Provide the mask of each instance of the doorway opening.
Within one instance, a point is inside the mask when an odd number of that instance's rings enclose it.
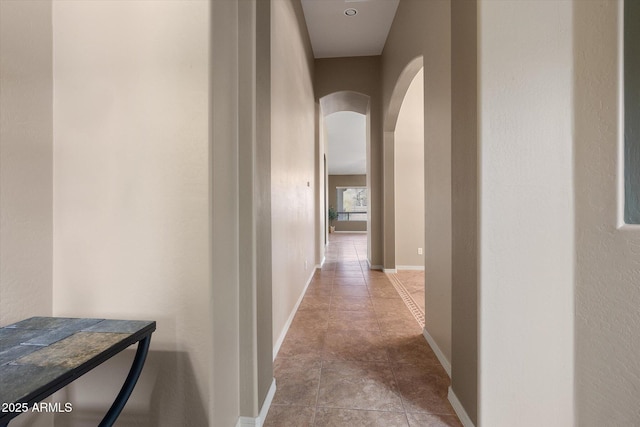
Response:
[[[325,242],[330,243],[329,232],[334,228],[336,233],[348,233],[367,234],[367,261],[371,264],[371,218],[369,138],[370,132],[369,97],[355,92],[345,91],[327,95],[320,100],[320,144],[325,160],[325,193],[323,197],[325,204]],[[336,214],[332,220],[327,213],[331,210]]]
[[[406,295],[405,302],[411,303],[410,308],[420,314],[422,327],[424,326],[425,304],[425,216],[424,147],[424,98],[423,69],[420,69],[413,78],[407,89],[398,114],[394,134],[394,199],[395,215],[394,230],[395,268],[391,278],[399,292]]]
[[[425,262],[424,252],[425,244],[425,206],[424,163],[424,118],[423,69],[415,75],[408,88],[401,106],[396,124],[394,140],[394,163],[395,225],[395,261],[397,270],[424,270]]]

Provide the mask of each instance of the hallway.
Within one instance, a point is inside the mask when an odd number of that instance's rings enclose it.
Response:
[[[315,273],[274,363],[277,390],[265,423],[265,427],[342,426],[410,426],[461,426],[446,397],[450,380],[422,335],[420,326],[384,273],[367,269],[366,234],[331,234],[324,267]]]

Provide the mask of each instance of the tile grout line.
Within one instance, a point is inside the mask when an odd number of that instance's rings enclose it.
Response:
[[[412,425],[414,418],[410,420],[408,415],[416,412],[412,405],[412,399],[407,399],[407,406],[400,388],[399,378],[403,380],[403,387],[407,385],[404,376],[404,372],[399,366],[396,373],[396,362],[392,361],[389,345],[384,341],[386,352],[385,361],[375,360],[354,360],[354,362],[368,364],[372,363],[381,367],[388,366],[391,374],[390,378],[395,384],[397,393],[400,398],[401,407],[394,410],[387,408],[378,407],[374,409],[367,405],[354,407],[340,400],[331,399],[327,400],[331,389],[326,389],[332,382],[331,375],[327,376],[327,369],[333,372],[333,356],[327,355],[329,359],[325,360],[326,339],[329,329],[334,299],[339,300],[343,297],[364,296],[358,290],[357,295],[351,295],[351,288],[357,286],[350,282],[352,273],[359,271],[362,275],[367,290],[366,294],[376,322],[378,332],[383,334],[381,321],[383,311],[378,311],[373,304],[374,296],[369,285],[379,277],[383,280],[379,283],[387,290],[390,283],[394,288],[394,292],[384,295],[398,295],[417,321],[421,324],[410,304],[424,317],[424,312],[415,300],[409,291],[411,281],[402,281],[401,276],[396,276],[392,274],[376,274],[372,277],[367,266],[360,258],[360,250],[353,241],[346,241],[332,246],[332,251],[327,251],[327,269],[322,269],[324,280],[328,281],[331,286],[328,293],[323,290],[319,296],[328,299],[328,309],[329,314],[325,330],[325,336],[319,351],[320,368],[318,372],[318,381],[316,389],[316,398],[314,404],[307,400],[309,407],[314,409],[311,417],[304,416],[310,426],[320,426],[324,422],[342,417],[339,411],[350,411],[374,414],[393,413],[397,414],[390,418],[407,427]],[[283,405],[291,408],[289,416],[294,418],[301,415],[300,410],[294,408],[301,406],[294,403],[293,405]],[[324,389],[323,406],[319,406],[319,391]],[[338,325],[338,330],[349,326],[342,321]],[[377,418],[383,415],[367,415],[365,419]],[[456,415],[437,411],[433,415]],[[347,288],[345,293],[340,289],[342,282]],[[319,409],[323,409],[323,414],[319,415]],[[321,387],[325,380],[325,389]],[[359,269],[355,269],[357,261]],[[342,359],[338,356],[336,361]],[[295,354],[290,356],[295,359]],[[285,420],[280,418],[280,423]],[[402,310],[398,306],[397,310]]]
[[[326,339],[321,350],[320,366],[314,411],[311,420],[311,425],[314,426],[319,422],[318,413],[319,409],[325,408],[319,406],[319,393],[324,373],[326,361],[323,356],[326,345]],[[336,277],[339,273],[336,266],[330,270],[331,284],[331,291],[328,296],[329,302],[329,312],[331,312],[334,296],[337,296],[336,291],[336,286],[340,286],[337,282],[341,281]],[[364,271],[365,268],[361,262],[357,249],[354,255],[357,260],[360,274],[358,278],[363,279],[367,290],[368,301],[372,305],[372,296],[368,286],[368,281]],[[388,353],[384,365],[388,365],[393,376],[394,381],[398,388],[398,381],[391,365]],[[398,391],[402,407],[402,412],[408,426],[408,415],[401,395]],[[376,409],[359,408],[358,411],[377,412],[397,412],[395,411],[388,411]],[[357,410],[354,408],[346,407],[342,408],[338,406],[328,406],[329,409]],[[381,329],[379,321],[379,317],[376,312],[376,322],[379,332]],[[341,260],[339,258],[331,261],[339,264]],[[348,260],[351,261],[351,253]]]
[[[388,362],[388,366],[391,373],[396,386],[398,396],[399,396],[404,415],[408,427],[410,424],[408,418],[407,408],[404,403],[405,398],[402,393],[400,388],[400,384],[397,378],[395,370],[394,365],[389,357],[387,352]],[[375,317],[378,317],[377,313]]]
[[[403,409],[403,413],[408,427],[410,424],[408,418],[407,408],[406,407],[404,402],[404,398],[401,392],[400,388],[400,384],[396,375],[396,373],[393,365],[390,360],[389,363],[389,367],[396,385],[398,394],[400,398],[400,401]],[[376,313],[376,318],[379,324],[379,316],[377,312]],[[393,283],[390,279],[390,281],[393,286]],[[382,328],[380,325],[380,330],[382,330]]]
[[[322,348],[320,351],[320,373],[318,379],[318,384],[316,392],[316,399],[312,421],[311,426],[315,426],[318,413],[319,405],[318,407],[320,389],[321,385],[324,367],[324,359],[323,355],[326,344],[326,339],[328,331],[328,323],[327,325],[327,329],[325,332]],[[336,272],[335,268],[335,264],[332,269],[331,286],[331,292],[329,296],[329,302],[328,315],[330,319],[331,308],[333,299],[333,295],[335,283],[335,276]]]
[[[403,411],[402,411],[406,422],[408,427],[410,424],[408,418],[407,408],[404,403],[404,398],[400,390],[400,385],[398,380],[390,358],[387,350],[387,366],[388,366],[393,378]],[[374,309],[375,317],[378,328],[382,335],[382,329],[379,318],[379,313]],[[368,285],[368,282],[365,276],[365,281],[370,300],[373,306],[371,291]],[[361,269],[363,268],[361,264]],[[363,273],[364,276],[364,270]]]

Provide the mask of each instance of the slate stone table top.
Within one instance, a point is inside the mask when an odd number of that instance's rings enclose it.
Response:
[[[31,404],[40,401],[133,344],[151,335],[156,328],[156,322],[150,321],[115,320],[79,318],[34,317],[0,328],[0,404],[24,402]],[[0,426],[18,415],[0,412]]]

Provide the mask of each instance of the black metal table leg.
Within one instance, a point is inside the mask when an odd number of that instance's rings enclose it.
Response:
[[[145,362],[150,343],[151,335],[149,335],[141,340],[138,345],[137,351],[131,368],[127,377],[117,397],[107,413],[99,425],[99,427],[112,427],[123,409],[135,386],[139,377]]]

